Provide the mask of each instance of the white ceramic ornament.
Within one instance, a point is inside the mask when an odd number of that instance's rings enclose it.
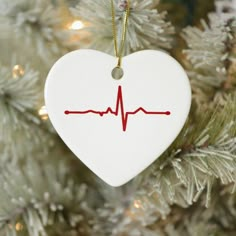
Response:
[[[117,62],[116,58],[101,52],[93,50],[80,50],[69,53],[58,60],[49,73],[45,88],[45,101],[50,120],[60,136],[75,155],[97,175],[109,185],[117,187],[126,183],[141,172],[158,158],[169,146],[175,139],[181,130],[187,118],[191,104],[191,88],[186,73],[177,61],[168,55],[160,51],[148,50],[137,52],[123,58],[122,63],[124,74],[122,80],[114,80],[111,74]]]

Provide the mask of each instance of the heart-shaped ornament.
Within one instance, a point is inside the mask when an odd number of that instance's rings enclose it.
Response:
[[[118,187],[126,183],[141,172],[158,158],[169,146],[175,139],[181,130],[187,118],[191,104],[191,90],[189,81],[185,72],[177,61],[165,53],[159,51],[149,50],[141,51],[122,58],[122,65],[124,75],[121,80],[114,80],[111,74],[117,62],[116,58],[101,52],[93,50],[79,50],[67,54],[55,63],[48,76],[45,88],[45,101],[50,120],[60,136],[71,150],[98,176],[110,185]]]

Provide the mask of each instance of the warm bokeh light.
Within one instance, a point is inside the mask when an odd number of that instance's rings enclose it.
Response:
[[[38,113],[42,120],[47,120],[48,118],[48,114],[45,106],[43,106],[39,109]]]
[[[12,74],[13,78],[18,78],[24,75],[25,72],[22,66],[20,65],[15,65],[12,70]]]
[[[135,200],[134,203],[134,207],[138,209],[140,209],[142,206],[142,204],[140,200]]]
[[[75,20],[74,23],[73,21],[69,27],[70,29],[75,30],[79,30],[83,28],[85,27],[83,26],[85,26],[83,22],[79,20]]]
[[[20,223],[16,223],[15,227],[16,231],[20,231],[23,230],[23,225]]]

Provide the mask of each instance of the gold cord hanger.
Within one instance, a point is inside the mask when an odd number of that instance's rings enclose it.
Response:
[[[111,0],[111,4],[112,20],[113,37],[114,41],[114,47],[115,55],[118,59],[118,61],[117,66],[113,69],[112,73],[112,77],[117,80],[121,79],[123,77],[124,73],[122,67],[121,69],[122,60],[124,49],[127,31],[128,22],[128,18],[130,13],[130,0],[127,0],[127,4],[126,9],[124,15],[122,31],[122,35],[119,50],[118,47],[117,33],[116,20],[116,13],[114,4],[113,0]]]

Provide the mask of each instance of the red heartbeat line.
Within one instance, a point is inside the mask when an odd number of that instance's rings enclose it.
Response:
[[[152,111],[148,111],[141,107],[140,107],[134,111],[126,112],[125,111],[124,107],[122,91],[122,87],[120,86],[119,85],[118,90],[117,96],[116,107],[114,111],[111,107],[106,108],[108,109],[104,111],[89,110],[83,111],[72,111],[66,110],[64,113],[67,115],[73,114],[82,115],[88,114],[90,113],[102,116],[109,114],[109,113],[115,116],[118,116],[121,112],[121,117],[123,129],[124,133],[126,131],[128,122],[128,119],[130,115],[134,115],[140,112],[142,112],[147,115],[167,115],[167,116],[171,115],[171,112],[170,111],[162,112]]]

